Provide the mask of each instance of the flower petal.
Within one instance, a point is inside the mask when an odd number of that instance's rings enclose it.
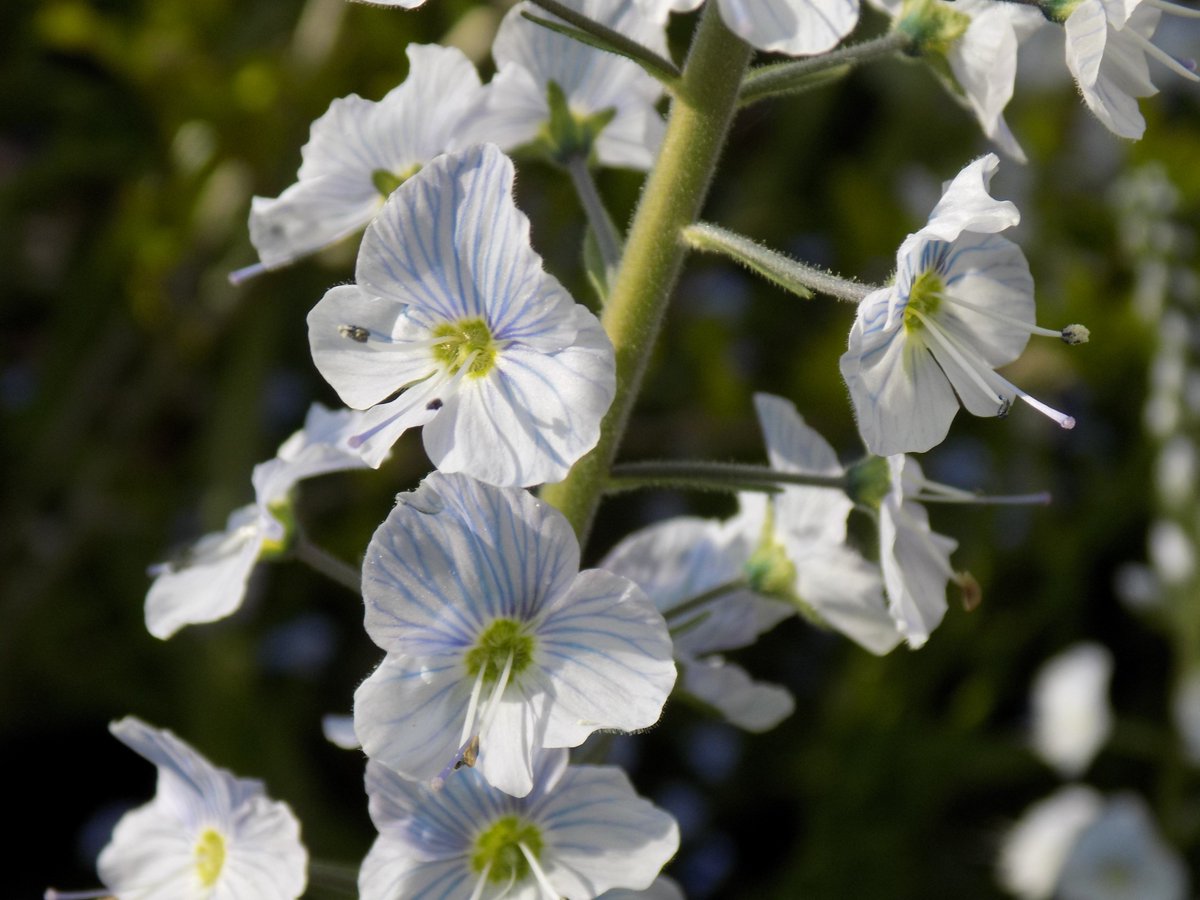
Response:
[[[719,0],[722,19],[731,30],[760,50],[796,55],[811,55],[830,50],[855,27],[859,14],[859,3],[855,0]]]
[[[538,624],[535,657],[543,690],[552,697],[544,745],[565,748],[581,744],[593,731],[602,728],[630,731],[650,726],[657,721],[676,678],[671,641],[661,615],[635,584],[602,569],[582,571],[567,593],[559,597]]]
[[[794,711],[794,700],[790,692],[781,686],[754,681],[740,666],[715,659],[707,659],[685,664],[682,668],[682,689],[719,711],[729,722],[747,731],[759,733],[771,730]]]

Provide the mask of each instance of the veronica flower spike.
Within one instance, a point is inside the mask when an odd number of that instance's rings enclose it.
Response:
[[[1033,398],[993,370],[1019,357],[1032,334],[1053,336],[1071,345],[1086,342],[1089,333],[1081,324],[1056,330],[1038,327],[1034,321],[1033,281],[1019,247],[997,234],[1020,221],[1013,203],[994,200],[987,189],[999,159],[990,153],[966,166],[947,187],[925,226],[905,240],[898,252],[894,283],[867,295],[861,302],[840,367],[848,386],[861,435],[869,451],[879,456],[926,451],[943,440],[960,404],[976,416],[1005,416],[1018,398],[1066,428],[1074,427],[1074,419]]]
[[[1120,136],[1137,140],[1144,134],[1145,122],[1138,108],[1137,99],[1154,95],[1158,91],[1150,79],[1149,59],[1154,59],[1179,76],[1194,82],[1200,81],[1194,60],[1178,60],[1151,42],[1163,14],[1185,17],[1200,17],[1200,9],[1162,0],[1042,0],[1041,7],[1047,18],[1064,24],[1067,64],[1088,107],[1109,130]]]
[[[349,445],[349,438],[360,429],[361,414],[348,410],[333,411],[314,403],[307,414],[305,426],[281,445],[275,458],[255,467],[252,477],[256,501],[231,512],[224,531],[207,534],[176,558],[149,568],[154,579],[145,601],[145,618],[148,632],[164,640],[186,625],[205,623],[224,618],[240,608],[252,570],[258,560],[282,554],[289,543],[290,491],[300,480],[335,471],[367,467],[365,462]]]
[[[158,768],[157,793],[151,802],[126,814],[116,825],[111,841],[99,854],[98,869],[105,892],[46,892],[47,900],[82,900],[86,898],[114,897],[126,900],[292,900],[305,892],[308,854],[300,839],[300,826],[288,805],[268,798],[260,781],[240,778],[214,766],[169,731],[156,729],[131,716],[110,724],[112,734]]]
[[[254,197],[249,221],[250,237],[262,262],[231,274],[235,284],[266,270],[275,269],[360,231],[377,213],[392,190],[438,155],[456,147],[465,118],[484,92],[474,65],[457,48],[412,44],[408,46],[409,76],[377,103],[352,95],[334,100],[327,112],[313,123],[309,141],[303,148],[298,180],[277,198]]]
[[[663,618],[634,583],[603,570],[578,571],[580,549],[566,517],[521,489],[491,487],[465,476],[432,473],[415,492],[404,494],[370,541],[363,569],[366,632],[388,655],[355,694],[354,725],[365,752],[405,777],[441,784],[458,768],[475,766],[489,784],[516,797],[526,795],[534,785],[533,756],[542,748],[578,746],[596,729],[636,730],[655,723],[676,679],[670,640]]]
[[[423,425],[424,448],[440,471],[465,473],[496,485],[530,485],[562,479],[576,460],[593,447],[616,388],[613,348],[596,317],[578,303],[545,271],[530,244],[528,219],[516,208],[512,195],[514,173],[511,161],[492,144],[437,158],[395,191],[364,237],[357,264],[357,285],[333,287],[307,316],[314,364],[349,406],[366,410],[363,429],[350,440],[371,466],[379,465],[396,439],[409,428]]]
[[[610,887],[625,897],[656,884],[655,877],[679,846],[679,828],[669,814],[637,796],[624,773],[614,766],[568,766],[566,750],[541,751],[535,767],[535,787],[525,798],[514,798],[490,786],[478,772],[465,771],[437,791],[423,783],[407,781],[375,761],[368,762],[366,780],[371,817],[379,833],[360,870],[359,889],[362,900],[478,900],[504,897],[510,900],[585,900],[606,894]],[[652,896],[665,898],[682,896],[667,883]]]

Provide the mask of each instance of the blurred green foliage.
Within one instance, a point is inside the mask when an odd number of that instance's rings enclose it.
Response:
[[[319,716],[348,710],[352,690],[381,656],[363,633],[357,599],[292,562],[259,567],[245,609],[232,619],[157,642],[142,627],[146,567],[250,499],[249,470],[300,424],[310,399],[336,402],[309,362],[304,316],[328,286],[352,278],[354,241],[235,289],[226,273],[253,260],[244,225],[251,194],[275,195],[292,181],[309,123],[338,95],[380,96],[405,77],[405,43],[453,40],[488,69],[487,44],[504,6],[437,0],[412,14],[326,0],[11,0],[0,12],[0,459],[4,473],[0,538],[0,753],[17,793],[14,897],[96,883],[91,865],[117,810],[150,797],[153,772],[107,735],[106,722],[129,712],[174,730],[219,764],[259,778],[298,811],[312,856],[354,867],[373,837],[361,789],[361,758],[324,743]],[[1052,490],[1049,509],[935,509],[934,526],[961,542],[955,561],[984,584],[984,605],[970,616],[954,607],[926,649],[877,658],[792,620],[743,658],[756,677],[780,680],[797,693],[797,714],[771,735],[744,738],[674,705],[660,728],[622,745],[640,789],[686,814],[677,874],[701,895],[737,897],[984,897],[994,895],[993,854],[1003,826],[1058,783],[1023,747],[1030,675],[1047,656],[1079,638],[1103,640],[1116,654],[1115,702],[1125,730],[1092,770],[1099,788],[1138,787],[1168,815],[1163,828],[1200,864],[1200,777],[1182,764],[1166,720],[1166,694],[1179,664],[1171,639],[1117,604],[1111,578],[1119,563],[1142,558],[1153,497],[1140,411],[1156,333],[1130,306],[1132,261],[1120,254],[1107,189],[1124,168],[1158,159],[1181,192],[1179,219],[1195,231],[1200,203],[1200,93],[1179,83],[1144,104],[1149,137],[1134,146],[1109,137],[1078,102],[1052,39],[1022,56],[1038,73],[1019,89],[1008,118],[1032,157],[1028,168],[1004,164],[993,193],[1017,201],[1044,324],[1088,323],[1093,343],[1073,350],[1035,343],[1008,374],[1026,389],[1073,413],[1080,425],[1068,434],[1023,408],[1004,421],[958,418],[949,441],[924,460],[934,478],[995,493]],[[705,217],[848,276],[885,280],[900,240],[923,221],[941,182],[987,148],[971,115],[954,104],[921,64],[895,61],[862,70],[821,91],[753,106],[740,117]],[[854,311],[827,299],[791,299],[714,257],[694,257],[683,279],[622,457],[763,458],[749,397],[760,389],[784,395],[848,458],[860,447],[836,365]],[[318,543],[355,560],[397,491],[412,487],[427,469],[417,436],[408,435],[383,471],[331,476],[305,486],[300,512]],[[584,299],[579,208],[561,172],[523,164],[517,195],[548,268]],[[730,512],[723,500],[652,492],[607,503],[586,558],[593,560],[636,525],[681,511]],[[634,173],[604,172],[599,180],[619,222],[628,218],[641,179]],[[714,777],[708,755],[722,748],[738,765]],[[690,18],[673,23],[677,49],[685,45]],[[345,895],[317,878],[311,896]],[[865,12],[863,31],[880,31],[883,21]]]

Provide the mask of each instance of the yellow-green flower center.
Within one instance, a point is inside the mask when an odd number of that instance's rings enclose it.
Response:
[[[911,288],[903,316],[903,321],[906,332],[925,328],[921,316],[933,316],[941,305],[941,295],[945,287],[939,274],[934,271],[926,271],[915,280]]]
[[[481,634],[475,646],[467,653],[466,664],[469,675],[473,678],[482,671],[485,684],[497,680],[512,656],[510,677],[518,674],[531,664],[535,645],[534,638],[524,633],[522,623],[509,619],[496,619]]]
[[[478,836],[471,859],[473,871],[482,874],[486,868],[488,882],[509,884],[519,882],[530,874],[531,867],[520,847],[522,843],[535,859],[539,859],[544,844],[537,826],[511,815],[500,818]]]
[[[452,323],[446,322],[436,327],[433,332],[435,337],[445,339],[434,345],[433,352],[436,359],[452,373],[456,373],[469,362],[468,376],[473,377],[483,377],[494,367],[497,353],[497,347],[487,324],[482,319],[474,318]]]
[[[202,832],[194,850],[196,874],[204,887],[211,887],[217,880],[223,867],[226,856],[225,840],[219,832],[212,828],[207,828]]]
[[[398,187],[418,172],[422,167],[420,163],[416,163],[399,172],[394,172],[384,169],[374,170],[371,175],[372,183],[381,196],[385,199]]]

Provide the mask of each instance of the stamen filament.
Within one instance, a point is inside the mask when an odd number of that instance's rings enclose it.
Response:
[[[552,885],[537,859],[524,842],[518,842],[518,846],[528,863],[536,881],[546,896],[546,900],[560,900],[561,895]]]
[[[1165,0],[1142,0],[1145,4],[1155,7],[1161,10],[1166,14],[1189,18],[1200,18],[1200,9],[1196,9],[1169,2]]]
[[[492,867],[492,860],[488,860],[481,872],[478,878],[471,894],[469,900],[481,900],[486,883]]]
[[[43,900],[115,900],[114,896],[106,889],[101,889],[82,891],[61,891],[51,888],[47,888],[43,896]]]
[[[1062,331],[1044,328],[1009,315],[946,293],[935,294],[938,298],[950,303],[964,307],[1001,323],[1013,326],[1029,333],[1062,339]]]
[[[238,286],[266,272],[267,268],[263,263],[259,262],[236,270],[229,273],[228,278],[229,283],[234,286]],[[66,899],[68,895],[59,893],[58,897]]]
[[[507,657],[505,665],[498,679],[490,697],[479,728],[477,734],[482,735],[489,727],[495,715],[511,674],[516,652],[510,651]]]
[[[1153,57],[1177,74],[1186,79],[1196,82],[1200,82],[1200,75],[1188,68],[1182,63],[1139,33],[1131,28],[1122,29],[1122,34],[1128,33],[1131,37],[1143,50],[1146,54]]]
[[[975,385],[995,398],[998,409],[997,415],[1003,415],[1010,404],[1010,400],[998,392],[988,380],[971,361],[967,359],[950,336],[942,331],[940,325],[936,325],[932,319],[914,307],[910,307],[911,311],[925,326],[930,335],[949,356],[964,370]],[[988,373],[994,374],[989,368]]]
[[[459,744],[465,745],[473,732],[473,728],[483,681],[487,666],[481,666],[474,681],[470,696],[466,715]]]

